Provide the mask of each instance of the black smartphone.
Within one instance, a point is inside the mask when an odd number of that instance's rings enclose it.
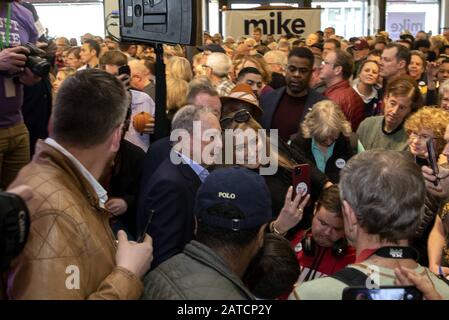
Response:
[[[127,65],[125,65],[118,68],[118,75],[120,75],[125,74],[129,76],[131,75],[131,71],[129,66]]]
[[[144,229],[142,233],[137,240],[138,243],[142,243],[144,241],[146,233],[147,235],[149,228],[149,227],[151,224],[154,213],[154,210],[150,210],[148,220]]]
[[[436,177],[439,173],[438,160],[438,156],[436,152],[434,139],[428,139],[426,142],[427,149],[428,153],[428,159],[430,166],[433,171]],[[438,184],[438,179],[434,181],[434,185],[437,186]]]
[[[348,287],[344,289],[342,296],[342,300],[423,300],[423,296],[421,292],[414,286],[382,286],[376,289],[368,289],[365,287]]]

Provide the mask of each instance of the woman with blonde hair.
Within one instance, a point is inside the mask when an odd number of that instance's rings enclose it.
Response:
[[[167,78],[167,117],[171,120],[176,112],[181,108],[186,105],[186,102],[188,90],[188,82],[184,80],[180,79],[171,78]]]
[[[414,157],[417,164],[429,166],[428,159],[426,142],[430,139],[434,142],[435,149],[437,157],[441,154],[446,143],[444,137],[446,128],[449,124],[449,113],[443,109],[425,106],[427,107],[424,107],[408,118],[404,125],[406,131],[409,139],[409,151]]]
[[[53,92],[53,97],[55,97],[60,87],[65,79],[76,72],[76,70],[72,68],[65,67],[58,70],[56,77],[52,84]]]
[[[436,161],[442,153],[446,142],[444,139],[446,128],[449,124],[449,113],[443,109],[431,107],[423,107],[407,119],[404,125],[408,138],[409,148],[406,153],[414,162],[420,166],[430,166],[429,161],[429,156],[426,142],[430,140],[434,147]],[[422,216],[421,223],[417,231],[416,237],[411,245],[420,253],[420,262],[424,265],[428,265],[432,271],[437,272],[436,264],[441,264],[437,257],[442,254],[440,250],[438,253],[432,249],[439,246],[434,246],[429,240],[429,251],[427,248],[428,239],[435,222],[440,207],[443,203],[438,199],[427,193],[425,201],[424,213]]]
[[[180,79],[189,82],[191,81],[193,77],[192,68],[190,63],[186,58],[174,56],[169,60],[167,67],[167,77],[169,77],[175,79]]]
[[[352,131],[351,125],[338,105],[332,101],[328,100],[324,100],[315,104],[310,112],[306,115],[305,119],[301,125],[298,133],[291,138],[290,144],[302,151],[307,158],[316,165],[319,170],[327,175],[333,183],[338,183],[340,170],[344,168],[349,159],[363,149],[359,143],[356,136]]]
[[[329,185],[329,179],[312,164],[308,162],[302,154],[278,139],[275,146],[268,136],[264,140],[264,135],[259,132],[265,132],[261,125],[252,117],[250,112],[244,109],[224,115],[220,120],[221,126],[224,131],[224,144],[225,155],[224,159],[226,160],[226,151],[230,152],[227,139],[232,138],[233,153],[234,153],[233,163],[227,163],[227,165],[241,165],[249,168],[253,170],[258,170],[265,166],[258,161],[259,157],[258,152],[265,152],[272,162],[269,164],[277,163],[277,169],[275,173],[271,175],[263,175],[266,183],[270,191],[274,217],[281,217],[283,212],[293,200],[291,184],[292,171],[297,164],[309,163],[311,167],[311,181],[310,200],[315,201],[323,189]],[[304,209],[304,216],[297,228],[306,229],[310,226],[312,215],[312,206],[309,206]],[[299,221],[287,223],[282,218],[278,225],[276,222],[276,229],[282,233],[286,232],[297,224]],[[239,132],[254,133],[249,138],[243,139],[235,139],[236,130],[242,130]],[[232,130],[233,135],[229,136],[225,130]],[[263,147],[265,142],[266,148]]]

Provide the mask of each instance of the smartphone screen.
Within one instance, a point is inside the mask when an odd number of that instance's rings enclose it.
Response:
[[[382,286],[377,289],[368,289],[365,287],[348,287],[344,289],[342,299],[345,300],[423,300],[422,294],[416,287],[412,286],[396,287],[398,286],[388,286],[382,287]]]
[[[293,168],[292,177],[292,182],[294,194],[295,197],[296,195],[297,194],[301,194],[305,195],[310,194],[311,190],[310,173],[310,165],[308,164],[300,164],[302,165],[298,165]]]

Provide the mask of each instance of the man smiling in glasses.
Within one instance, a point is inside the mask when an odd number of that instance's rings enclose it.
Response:
[[[287,86],[266,94],[261,97],[260,103],[264,113],[261,123],[265,129],[279,129],[279,135],[284,141],[288,141],[291,135],[295,133],[299,125],[303,120],[307,112],[315,103],[324,99],[324,97],[308,87],[312,73],[314,58],[313,54],[309,49],[302,47],[294,48],[290,53],[286,73],[286,80]]]

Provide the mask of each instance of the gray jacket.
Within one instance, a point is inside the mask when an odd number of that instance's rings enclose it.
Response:
[[[224,260],[220,257],[210,248],[192,239],[186,246],[182,252],[165,261],[147,275],[144,281],[144,293],[141,299],[150,300],[253,300],[254,297],[249,290],[245,287],[240,278],[231,271]]]

